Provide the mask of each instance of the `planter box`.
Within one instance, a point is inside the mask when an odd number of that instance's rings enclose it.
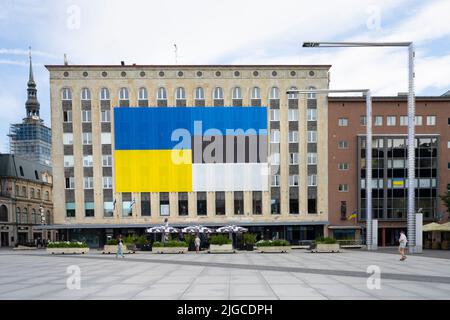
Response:
[[[228,244],[220,245],[211,244],[209,249],[208,252],[209,253],[234,253],[235,251],[232,246],[232,244]]]
[[[317,244],[315,249],[311,251],[315,252],[324,253],[329,252],[327,253],[334,252],[340,252],[340,246],[337,242],[336,244]]]
[[[54,254],[84,254],[88,252],[89,252],[89,248],[48,248],[45,250],[49,253]]]
[[[104,247],[102,253],[105,254],[116,254],[117,252],[117,245],[104,245]],[[134,247],[132,246],[126,245],[126,246],[124,245],[123,249],[123,253],[135,253]]]
[[[153,252],[163,254],[163,253],[174,254],[185,253],[188,251],[188,247],[153,247]]]
[[[292,247],[290,246],[261,246],[257,248],[260,253],[284,253],[291,252]]]

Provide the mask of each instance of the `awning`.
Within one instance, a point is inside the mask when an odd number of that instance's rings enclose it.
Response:
[[[362,227],[360,226],[342,226],[336,225],[338,226],[328,226],[329,229],[340,229],[349,230],[358,229],[362,229]]]
[[[433,223],[435,222],[428,224],[423,226],[423,232],[441,231],[442,232],[450,232],[450,222],[448,222],[443,224]]]

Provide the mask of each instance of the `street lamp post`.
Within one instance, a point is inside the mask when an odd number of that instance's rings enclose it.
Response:
[[[368,250],[377,250],[377,243],[373,243],[372,239],[373,239],[372,221],[373,217],[372,212],[372,104],[371,91],[368,89],[341,89],[337,90],[329,89],[314,89],[312,90],[288,90],[287,94],[297,93],[298,94],[307,94],[314,93],[318,94],[341,93],[361,93],[365,95],[366,99],[366,112],[367,116],[366,129],[366,213],[366,245]]]
[[[420,253],[422,249],[422,244],[416,244],[416,226],[415,203],[415,115],[414,70],[414,59],[415,55],[413,42],[304,42],[302,47],[319,48],[354,47],[408,47],[408,149],[408,202],[407,225],[408,247],[410,253]]]

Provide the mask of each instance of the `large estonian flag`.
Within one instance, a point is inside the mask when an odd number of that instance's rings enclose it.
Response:
[[[114,152],[116,192],[180,192],[203,191],[268,191],[267,132],[267,109],[263,107],[187,107],[181,108],[159,107],[135,107],[131,108],[118,107],[114,109]]]

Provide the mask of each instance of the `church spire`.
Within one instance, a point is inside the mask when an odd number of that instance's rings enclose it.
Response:
[[[40,105],[37,99],[37,93],[36,84],[34,80],[32,64],[31,46],[30,48],[29,46],[29,79],[27,85],[28,85],[27,92],[26,110],[27,118],[30,118],[39,119],[39,113]]]

